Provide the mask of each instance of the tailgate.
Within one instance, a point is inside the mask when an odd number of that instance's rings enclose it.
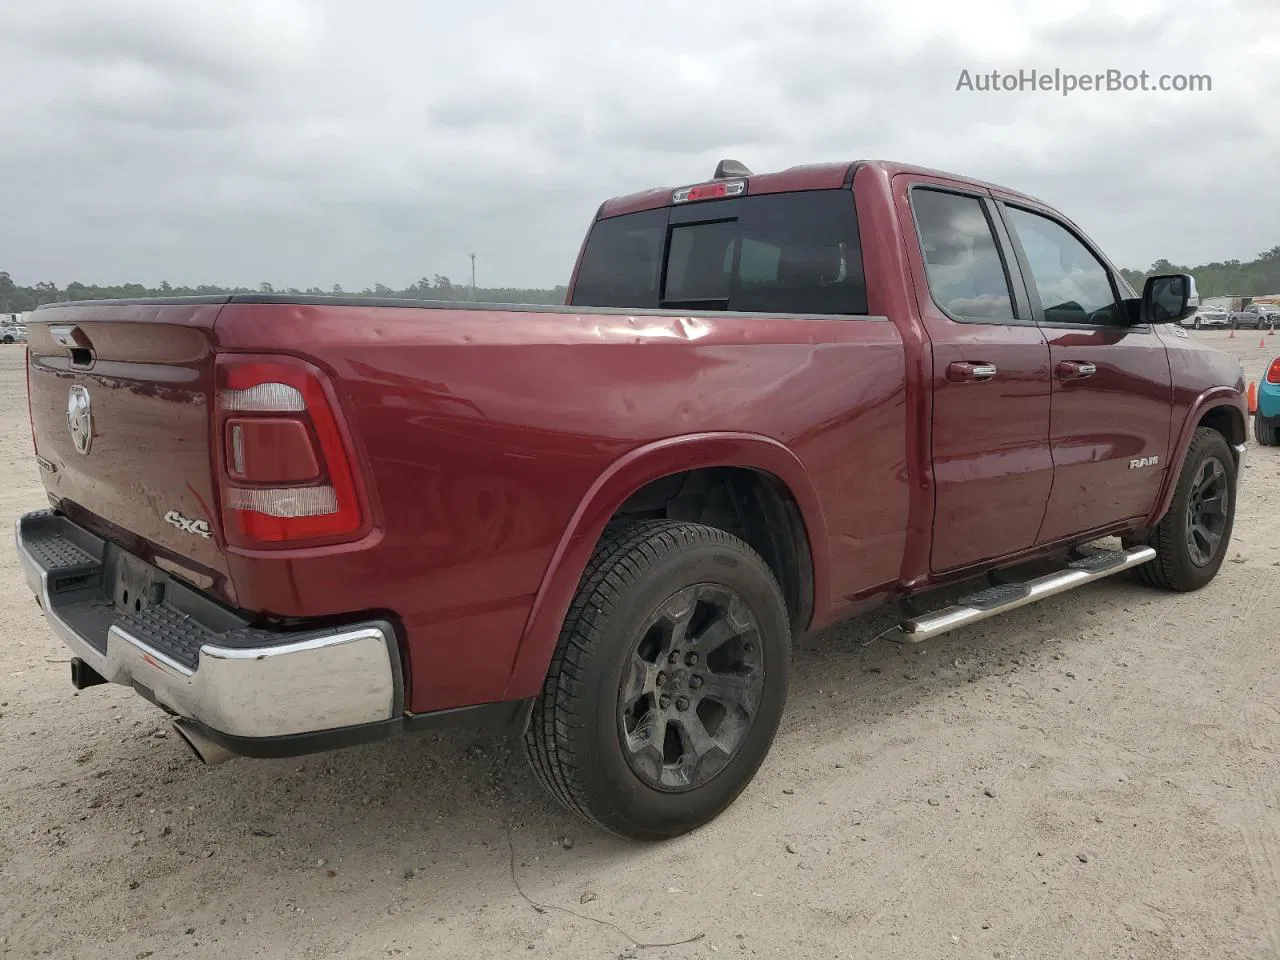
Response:
[[[225,298],[204,301],[69,305],[37,310],[28,323],[28,370],[31,413],[36,448],[45,488],[73,519],[93,524],[100,535],[152,555],[149,560],[179,560],[178,574],[199,572],[200,586],[225,591],[226,558],[219,544],[217,504],[209,440],[214,369],[213,327]]]

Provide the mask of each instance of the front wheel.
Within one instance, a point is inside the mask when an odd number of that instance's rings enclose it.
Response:
[[[721,530],[693,523],[658,520],[638,522],[608,531],[595,550],[570,609],[526,735],[526,751],[539,781],[568,809],[619,835],[638,840],[659,840],[681,835],[711,820],[732,803],[752,779],[771,746],[784,708],[790,669],[790,626],[781,590],[767,565],[747,544]]]
[[[1236,465],[1231,450],[1224,437],[1215,430],[1203,427],[1196,430],[1184,461],[1169,510],[1144,538],[1125,541],[1131,544],[1143,543],[1155,549],[1157,554],[1153,560],[1137,568],[1146,582],[1159,588],[1183,592],[1198,590],[1215,577],[1225,557],[1233,528],[1236,486]]]

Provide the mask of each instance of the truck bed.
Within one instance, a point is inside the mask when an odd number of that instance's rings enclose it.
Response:
[[[827,531],[814,546],[815,561],[839,571],[837,581],[874,587],[898,577],[906,533],[906,374],[900,333],[883,317],[825,317],[259,295],[57,305],[39,310],[30,323],[33,409],[41,453],[60,468],[45,479],[52,495],[85,526],[204,588],[234,611],[266,625],[385,610],[399,618],[408,650],[410,709],[432,710],[501,699],[513,693],[492,663],[512,664],[553,558],[571,547],[565,536],[590,493],[639,452],[678,436],[722,434],[721,461],[733,464],[741,442],[774,445],[780,482],[799,489],[814,531]],[[214,497],[207,414],[214,355],[296,355],[323,370],[332,385],[369,495],[370,529],[360,540],[329,549],[247,550],[227,545]],[[93,449],[87,457],[73,453],[64,423],[69,381],[87,383],[99,407]],[[118,348],[91,370],[71,372],[50,330],[71,324]],[[204,542],[163,521],[169,509],[208,520],[214,535]],[[821,623],[848,599],[820,596],[815,613]],[[190,394],[161,400],[161,385],[180,376]],[[185,338],[189,353],[155,353],[161,344]],[[676,471],[683,462],[675,449],[667,457]]]

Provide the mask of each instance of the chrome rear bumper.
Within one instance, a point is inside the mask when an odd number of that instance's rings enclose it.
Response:
[[[40,603],[50,626],[76,657],[109,682],[131,686],[168,711],[227,739],[288,738],[383,723],[404,716],[402,669],[392,624],[378,620],[298,633],[256,629],[185,584],[152,567],[143,566],[155,575],[145,607],[134,611],[117,605],[113,579],[126,562],[136,573],[141,561],[50,510],[22,516],[16,524],[16,546],[27,582]]]

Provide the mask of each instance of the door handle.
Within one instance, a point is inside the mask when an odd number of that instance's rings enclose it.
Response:
[[[970,382],[991,380],[996,374],[998,370],[994,364],[956,361],[950,364],[947,370],[948,379],[955,382]]]
[[[1096,374],[1096,366],[1091,363],[1075,361],[1062,361],[1057,366],[1057,374],[1060,379],[1067,380],[1083,379]]]

